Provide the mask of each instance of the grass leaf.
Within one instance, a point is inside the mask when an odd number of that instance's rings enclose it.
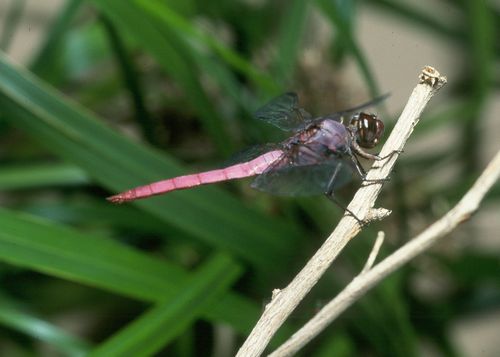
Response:
[[[34,58],[30,66],[31,70],[40,76],[46,78],[52,70],[53,63],[58,61],[56,58],[59,53],[58,49],[61,43],[62,38],[66,35],[73,19],[83,0],[68,0],[54,22],[46,36],[45,41],[37,54]]]
[[[228,255],[218,254],[198,270],[176,296],[158,304],[101,345],[89,355],[93,357],[102,356],[148,356],[157,352],[163,347],[181,334],[203,311],[211,306],[229,287],[241,273],[241,269]]]
[[[24,334],[51,345],[68,356],[81,356],[87,353],[90,348],[90,344],[76,337],[70,335],[56,326],[38,317],[36,317],[31,313],[26,312],[11,299],[4,295],[0,295],[0,323],[6,327],[16,330]]]
[[[224,154],[229,154],[232,150],[232,140],[218,114],[211,99],[209,98],[201,84],[201,77],[190,47],[173,32],[161,24],[157,19],[152,17],[139,6],[132,1],[126,2],[120,0],[96,1],[91,2],[109,18],[120,32],[126,34],[155,58],[166,73],[174,79],[176,83],[182,87],[188,95],[188,100],[202,121],[206,129],[219,151]]]
[[[326,0],[317,0],[318,4],[327,17],[338,32],[338,36],[342,37],[345,46],[350,51],[356,62],[360,71],[366,82],[370,91],[370,95],[375,98],[380,94],[380,91],[365,56],[361,49],[356,42],[350,22],[343,18],[341,12],[337,10],[337,6],[334,2]]]
[[[280,30],[280,34],[278,42],[278,52],[276,60],[277,71],[279,75],[285,82],[290,81],[294,73],[294,70],[299,53],[302,37],[304,30],[310,7],[310,2],[306,0],[292,0],[286,10]]]
[[[175,12],[167,3],[158,1],[144,0],[136,0],[136,3],[142,7],[145,11],[159,19],[161,23],[176,31],[178,35],[184,37],[186,41],[195,41],[202,46],[207,46],[229,65],[240,73],[244,75],[259,87],[269,93],[274,93],[277,89],[275,82],[268,76],[260,71],[249,62],[223,43],[212,36],[201,31],[191,22]],[[199,56],[204,56],[200,50]]]
[[[160,302],[177,295],[182,287],[187,283],[189,276],[184,270],[167,262],[152,258],[131,248],[101,236],[86,234],[25,214],[14,213],[0,208],[0,260],[15,265],[57,277],[99,288],[135,299],[151,302]],[[232,293],[228,293],[220,298],[212,308],[204,313],[207,318],[217,321],[225,321],[241,332],[248,332],[259,312],[259,308],[252,304],[246,299]]]
[[[29,165],[2,166],[0,169],[0,189],[5,190],[35,188],[39,188],[45,186],[60,186],[85,184],[89,182],[88,177],[83,170],[73,165],[58,163],[55,164],[41,163]]]

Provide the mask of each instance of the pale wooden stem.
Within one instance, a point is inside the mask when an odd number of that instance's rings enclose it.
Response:
[[[379,231],[375,242],[374,245],[364,266],[361,273],[363,273],[369,271],[372,267],[374,263],[382,245],[385,238],[385,233],[381,231]]]

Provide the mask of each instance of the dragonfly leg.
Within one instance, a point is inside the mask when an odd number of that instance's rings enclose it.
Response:
[[[377,154],[372,154],[367,152],[362,148],[360,147],[358,143],[354,140],[351,145],[352,145],[354,152],[364,158],[367,159],[375,161],[380,161],[392,156],[396,154],[400,154],[403,153],[403,150],[394,150],[390,153],[389,154],[384,156],[385,157],[381,157]]]
[[[367,186],[379,183],[387,182],[391,180],[390,176],[385,178],[379,179],[366,179],[366,178],[362,180],[364,186]]]
[[[383,160],[387,158],[391,157],[396,154],[400,154],[404,152],[404,150],[393,150],[392,152],[382,157],[381,158],[378,154],[374,156],[378,157],[375,159],[378,161]]]
[[[365,184],[366,182],[370,184],[378,183],[390,181],[391,178],[389,177],[381,179],[366,179],[366,172],[360,162],[356,155],[351,155],[351,159],[352,159],[359,175],[361,179]],[[401,150],[395,150],[391,153],[383,157],[379,157],[378,155],[373,155],[373,157],[375,157],[377,161],[382,160],[397,153],[401,153],[403,151]]]
[[[364,181],[366,176],[366,172],[356,155],[350,155],[351,158],[361,179]]]
[[[382,179],[367,179],[364,177],[362,177],[363,182],[368,182],[368,184],[372,184],[390,181],[391,179],[391,177],[387,177]],[[386,155],[383,157],[378,156],[378,154],[374,156],[378,157],[377,158],[376,160],[378,161],[383,160],[396,154],[400,154],[404,151],[402,150],[393,150],[392,152],[387,155]],[[359,162],[358,160],[358,164],[359,166]]]
[[[335,170],[331,177],[327,187],[327,191],[325,193],[326,196],[333,202],[342,209],[347,212],[354,218],[357,220],[360,225],[360,226],[364,226],[366,222],[364,222],[360,219],[350,210],[341,203],[336,199],[333,192],[335,180],[340,170],[342,164],[338,164]]]
[[[324,193],[328,196],[333,196],[333,190],[336,177],[337,177],[340,170],[342,164],[340,162],[335,168],[335,169],[329,181],[327,187],[327,191]]]
[[[360,147],[356,140],[353,140],[351,143],[352,148],[355,153],[366,159],[367,159],[375,161],[382,159],[377,155],[375,155],[367,152]]]
[[[338,206],[343,210],[353,217],[358,222],[361,227],[365,226],[367,222],[366,222],[359,218],[350,210],[346,207],[340,202],[339,202],[333,194],[333,192],[329,193],[331,194],[327,194],[327,197]]]

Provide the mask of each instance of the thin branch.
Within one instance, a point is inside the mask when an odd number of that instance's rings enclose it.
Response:
[[[370,270],[372,267],[377,257],[381,247],[385,238],[385,234],[383,231],[379,231],[377,235],[377,237],[371,252],[370,253],[368,258],[360,274],[362,274]]]
[[[277,330],[305,296],[317,282],[340,252],[345,246],[361,229],[357,219],[345,214],[333,232],[315,254],[287,287],[275,294],[247,339],[238,352],[237,356],[260,356]],[[401,152],[428,101],[446,82],[446,78],[441,76],[433,67],[425,67],[419,77],[419,83],[413,91],[407,104],[380,154],[385,159],[377,162],[367,175],[368,185],[363,185],[357,192],[347,208],[359,218],[368,221],[385,218],[391,211],[380,208],[374,210],[373,206],[377,197],[381,190],[383,180],[387,178],[393,167],[398,156],[397,152]]]
[[[333,320],[360,298],[369,290],[379,282],[444,237],[460,224],[471,217],[488,191],[498,179],[500,175],[500,150],[479,178],[468,192],[453,209],[423,232],[368,271],[359,275],[340,293],[279,348],[269,355],[270,357],[287,356],[294,354],[326,328]]]

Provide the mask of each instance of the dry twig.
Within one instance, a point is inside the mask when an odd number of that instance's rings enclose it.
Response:
[[[500,150],[479,178],[468,192],[453,209],[423,232],[375,266],[367,271],[365,269],[330,302],[326,305],[309,321],[287,341],[269,356],[275,357],[282,356],[289,356],[295,353],[327,327],[332,321],[384,278],[427,249],[449,233],[461,223],[468,219],[478,208],[480,203],[488,191],[498,179],[500,175]]]
[[[365,265],[360,273],[364,273],[368,271],[372,268],[375,261],[381,248],[385,238],[385,233],[381,231],[379,231],[377,235],[377,237],[373,247],[365,264]]]
[[[347,243],[359,232],[361,228],[357,220],[349,215],[344,215],[336,228],[306,265],[286,288],[273,294],[272,300],[266,307],[264,312],[249,336],[238,352],[237,356],[260,356],[277,330],[324,273]],[[382,180],[387,178],[393,167],[398,155],[392,153],[402,151],[404,145],[411,133],[427,103],[432,97],[446,82],[446,78],[441,76],[433,67],[425,67],[419,77],[419,83],[413,91],[399,119],[379,155],[387,158],[377,162],[367,175],[367,180],[379,183],[364,185],[359,189],[347,209],[363,220],[368,221],[384,218],[391,213],[387,210],[382,208],[373,208],[376,199],[382,188]]]

